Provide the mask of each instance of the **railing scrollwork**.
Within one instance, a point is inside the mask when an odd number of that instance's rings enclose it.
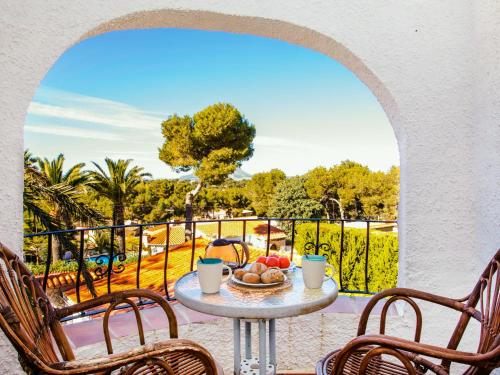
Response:
[[[94,270],[96,277],[99,280],[106,276],[108,272],[109,255],[105,254],[102,254],[95,259],[95,264],[98,266]],[[110,273],[117,274],[121,273],[125,270],[125,266],[123,263],[127,258],[126,253],[119,253],[114,255],[112,263],[113,267]],[[116,264],[115,261],[121,262]]]

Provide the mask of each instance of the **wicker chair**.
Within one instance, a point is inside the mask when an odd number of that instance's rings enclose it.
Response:
[[[494,368],[500,367],[500,294],[500,276],[499,271],[500,249],[486,268],[470,295],[461,299],[452,299],[410,289],[400,288],[389,289],[374,296],[363,311],[358,328],[358,337],[352,340],[343,348],[330,353],[317,364],[316,372],[321,375],[362,374],[378,375],[423,374],[428,370],[439,375],[449,374],[451,362],[456,362],[468,365],[464,374],[490,374]],[[461,313],[458,323],[446,348],[439,347],[420,343],[422,323],[422,313],[414,299],[423,300],[451,308]],[[399,300],[406,301],[416,312],[416,329],[414,341],[384,335],[388,309],[391,304]],[[456,350],[465,331],[471,317],[479,321],[481,325],[480,339],[477,353],[470,353]],[[380,315],[380,335],[365,335],[369,315],[377,302],[388,297]],[[440,359],[440,363],[432,362],[431,358]]]
[[[30,374],[124,374],[128,375],[165,374],[197,375],[201,374],[214,375],[220,373],[211,355],[202,347],[188,340],[177,339],[177,322],[173,311],[167,302],[160,296],[147,290],[138,289],[114,293],[64,308],[57,309],[52,306],[39,283],[17,256],[0,243],[0,324],[3,331],[18,352],[20,362],[24,370]],[[85,360],[76,360],[60,322],[60,318],[109,303],[103,319],[104,333],[108,354],[100,358]],[[124,353],[113,354],[108,324],[110,312],[119,304],[127,304],[135,314],[141,347]],[[155,301],[163,310],[168,317],[171,340],[145,345],[143,328],[139,310],[133,300],[138,297]]]

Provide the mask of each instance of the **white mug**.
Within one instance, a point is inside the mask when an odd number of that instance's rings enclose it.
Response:
[[[222,260],[218,258],[206,258],[202,260],[198,260],[197,265],[197,270],[200,286],[203,293],[211,294],[219,292],[221,283],[226,282],[232,276],[232,272],[231,268],[226,265],[224,265]],[[224,267],[229,270],[229,275],[223,278],[222,276]]]
[[[332,277],[335,272],[335,270],[332,265],[326,263],[326,259],[324,256],[316,255],[308,255],[302,257],[302,266],[303,278],[305,286],[310,289],[316,289],[321,288],[323,282],[328,280],[331,276],[325,276],[325,270],[328,266],[332,271]]]

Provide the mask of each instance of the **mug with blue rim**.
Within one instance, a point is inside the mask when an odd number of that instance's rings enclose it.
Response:
[[[322,284],[330,278],[335,274],[335,270],[333,266],[327,263],[325,257],[321,255],[304,255],[302,258],[302,270],[304,283],[307,288],[312,289],[316,289],[321,288]],[[326,276],[325,273],[326,268],[330,268],[332,272],[332,276]]]
[[[232,274],[231,268],[223,263],[222,259],[218,258],[205,258],[197,261],[197,272],[201,289],[203,293],[211,294],[219,292],[221,284],[225,282],[231,278]],[[223,269],[228,269],[229,274],[223,278]]]

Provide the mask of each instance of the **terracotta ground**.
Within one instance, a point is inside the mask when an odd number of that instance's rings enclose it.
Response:
[[[143,257],[141,261],[139,280],[139,287],[154,291],[164,295],[164,270],[165,252],[151,256]],[[186,273],[190,272],[192,248],[190,243],[186,243],[169,251],[168,267],[167,272],[167,282],[169,293],[173,293],[173,288],[176,280]],[[124,271],[117,274],[112,274],[111,279],[111,291],[117,291],[136,288],[137,268],[138,263],[130,263],[125,265]],[[194,260],[194,266],[196,269],[196,261],[199,256],[203,256],[205,248],[208,242],[202,239],[197,239]],[[93,283],[98,295],[103,295],[107,293],[107,278],[106,277]],[[87,300],[93,298],[84,284],[80,288],[80,297],[81,301]],[[266,252],[262,249],[250,248],[250,260],[252,261]],[[73,301],[77,301],[76,289],[70,289],[64,293]]]

